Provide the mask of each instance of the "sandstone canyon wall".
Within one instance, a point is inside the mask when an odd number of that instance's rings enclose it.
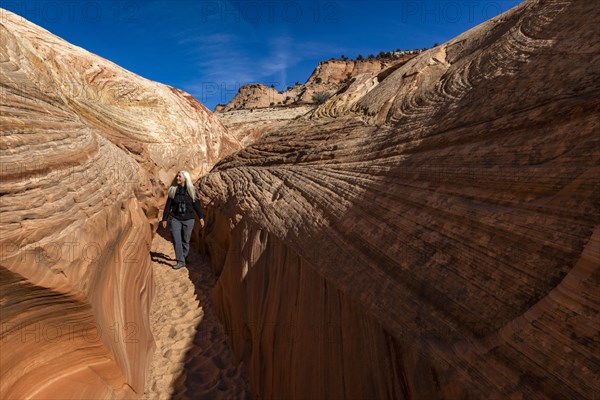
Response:
[[[530,0],[447,43],[423,53],[377,79],[376,85],[350,101],[342,95],[321,106],[323,115],[289,124],[219,163],[201,183],[208,209],[206,242],[218,280],[213,293],[222,320],[231,334],[234,351],[248,366],[252,391],[259,398],[490,399],[595,399],[600,393],[600,181],[600,145],[598,116],[600,111],[599,8],[590,2]]]
[[[349,109],[363,96],[377,85],[383,78],[415,56],[421,50],[416,50],[397,55],[397,59],[383,60],[330,60],[321,62],[303,85],[296,85],[281,93],[272,88],[259,84],[244,85],[227,105],[218,105],[214,113],[233,136],[244,145],[249,145],[267,133],[277,130],[300,118],[311,118],[334,117]],[[327,107],[319,107],[319,111],[312,96],[318,93],[325,93],[331,97],[327,102]],[[332,101],[336,106],[331,106]]]
[[[259,108],[265,108],[277,103],[281,103],[285,98],[282,93],[280,93],[275,89],[258,83],[241,86],[240,88],[232,100],[227,104],[218,108],[218,112],[225,112],[235,110]]]
[[[318,92],[323,92],[332,95],[342,88],[353,79],[362,75],[374,75],[392,66],[404,63],[415,56],[419,51],[415,51],[408,54],[399,55],[396,59],[382,60],[331,60],[320,62],[311,75],[304,84],[296,84],[281,92],[261,84],[252,84],[241,86],[235,97],[226,105],[218,105],[214,112],[227,112],[237,110],[246,110],[270,107],[285,107],[314,104],[313,95]]]
[[[144,375],[154,346],[148,325],[148,313],[153,291],[149,252],[152,233],[167,186],[178,169],[186,167],[196,176],[206,173],[216,161],[239,148],[239,143],[228,135],[220,122],[191,96],[176,89],[141,78],[101,58],[68,43],[14,14],[0,9],[0,123],[2,127],[0,186],[0,270],[1,310],[0,399],[40,398],[48,399],[117,398],[138,398],[143,393]]]
[[[396,65],[400,65],[411,59],[421,51],[414,50],[408,54],[400,55],[397,59],[381,60],[372,59],[358,60],[330,60],[321,62],[315,69],[305,84],[298,88],[297,93],[297,101],[303,103],[313,103],[312,96],[318,92],[324,92],[333,95],[344,87],[354,79],[361,76],[370,76],[379,74],[380,72]]]
[[[309,115],[315,108],[311,105],[306,106],[286,107],[272,107],[260,109],[248,110],[235,110],[227,112],[214,113],[227,129],[230,134],[240,142],[243,146],[247,146],[266,134],[287,125],[298,118]]]

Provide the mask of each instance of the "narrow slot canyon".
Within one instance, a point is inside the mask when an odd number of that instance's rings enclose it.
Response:
[[[13,12],[0,9],[0,213],[0,400],[159,399],[330,400],[537,399],[594,400],[600,398],[600,82],[600,10],[595,3],[572,0],[527,0],[434,48],[389,52],[378,57],[320,61],[309,78],[282,91],[257,83],[240,86],[234,98],[211,111],[187,92],[140,76],[59,37]],[[170,231],[161,224],[169,189],[177,184],[173,177],[185,169],[190,174],[203,206],[206,225],[201,229],[196,216],[187,268],[173,269],[176,261]]]
[[[146,382],[144,399],[188,399],[199,398],[222,399],[243,399],[250,398],[246,383],[245,367],[235,358],[231,350],[229,338],[218,319],[209,295],[215,280],[206,256],[200,254],[196,248],[190,252],[187,268],[173,272],[172,267],[174,260],[174,253],[168,232],[160,231],[153,239],[151,255],[153,265],[155,284],[155,300],[150,310],[150,326],[156,345],[155,354],[150,365]]]

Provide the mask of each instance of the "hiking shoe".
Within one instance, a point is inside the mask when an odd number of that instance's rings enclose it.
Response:
[[[175,266],[171,267],[176,270],[179,269],[184,268],[186,266],[185,263],[181,262],[178,261]]]

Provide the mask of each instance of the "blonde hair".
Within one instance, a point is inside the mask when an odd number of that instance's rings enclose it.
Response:
[[[188,195],[189,195],[194,203],[197,197],[197,192],[195,187],[192,182],[191,177],[188,171],[182,170],[176,174],[172,184],[168,190],[168,197],[172,199],[174,198],[177,189],[177,185],[176,180],[177,174],[182,173],[185,179],[185,182]]]

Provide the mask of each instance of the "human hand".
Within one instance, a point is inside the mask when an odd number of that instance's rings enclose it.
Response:
[[[201,218],[199,222],[200,222],[201,229],[202,228],[204,228],[205,224],[205,222],[203,218]]]
[[[162,223],[162,227],[166,229],[167,225],[167,221],[165,220],[163,220]]]

